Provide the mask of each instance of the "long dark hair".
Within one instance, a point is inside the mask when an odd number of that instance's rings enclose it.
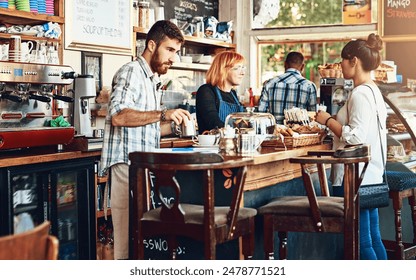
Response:
[[[341,53],[341,58],[349,60],[356,57],[362,61],[363,70],[368,71],[374,70],[380,65],[381,61],[381,56],[380,52],[383,46],[383,43],[379,35],[375,35],[374,33],[371,33],[366,40],[361,39],[353,40],[347,43],[344,47]]]

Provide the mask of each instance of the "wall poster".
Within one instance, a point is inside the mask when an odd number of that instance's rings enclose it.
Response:
[[[361,1],[356,0],[350,1],[352,0],[344,0],[343,3],[343,24],[367,24],[371,23],[371,0],[359,0]]]
[[[132,39],[133,35],[131,14],[132,4],[131,0],[75,0],[73,1],[65,1],[65,16],[66,20],[65,29],[65,48],[68,49],[114,53],[132,55]]]

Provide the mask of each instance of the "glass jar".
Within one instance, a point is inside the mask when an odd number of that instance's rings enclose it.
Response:
[[[247,133],[268,136],[272,136],[274,132],[276,122],[274,116],[269,113],[242,112],[234,113],[227,116],[225,123],[225,128],[230,127],[236,129],[238,129],[238,133],[242,134]]]
[[[139,18],[138,11],[138,2],[137,0],[133,0],[133,7],[132,12],[133,22],[133,26],[138,26],[139,21],[138,18]]]
[[[138,2],[138,27],[146,29],[150,28],[149,23],[150,3],[146,1],[142,1]]]

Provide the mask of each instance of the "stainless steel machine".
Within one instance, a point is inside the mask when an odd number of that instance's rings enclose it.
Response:
[[[89,102],[90,98],[96,98],[95,80],[93,75],[79,75],[75,77],[74,88],[75,92],[74,113],[73,122],[75,127],[76,135],[88,137],[93,137],[93,133],[91,123],[91,114]]]
[[[345,103],[348,97],[349,93],[353,88],[353,81],[348,79],[338,78],[320,78],[320,103],[327,106],[327,112],[332,115],[336,115],[339,110]]]
[[[74,136],[74,127],[51,126],[51,121],[59,117],[59,113],[57,109],[55,100],[66,102],[73,102],[73,97],[59,94],[61,88],[72,83],[75,77],[73,69],[70,66],[24,63],[0,61],[0,150],[64,144],[70,142]]]

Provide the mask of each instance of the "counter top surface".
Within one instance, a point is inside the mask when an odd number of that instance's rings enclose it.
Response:
[[[40,150],[34,149],[36,150],[27,150],[13,151],[3,152],[0,156],[0,168],[3,167],[19,166],[20,165],[33,164],[51,162],[57,161],[74,159],[78,158],[95,157],[100,158],[101,151],[84,152],[78,151],[52,152],[49,151],[45,152]]]
[[[99,159],[101,151],[90,151],[90,152],[74,151],[52,152],[35,149],[33,150],[22,150],[2,152],[0,156],[0,167],[6,167],[38,163],[49,162],[79,158],[92,157],[96,157]],[[331,147],[327,144],[318,145],[308,146],[286,150],[278,148],[264,147],[257,153],[252,156],[254,165],[289,159],[293,157],[304,155],[311,150],[326,150]],[[171,138],[173,139],[164,139],[164,145],[161,147],[184,147],[193,145],[192,139]]]

